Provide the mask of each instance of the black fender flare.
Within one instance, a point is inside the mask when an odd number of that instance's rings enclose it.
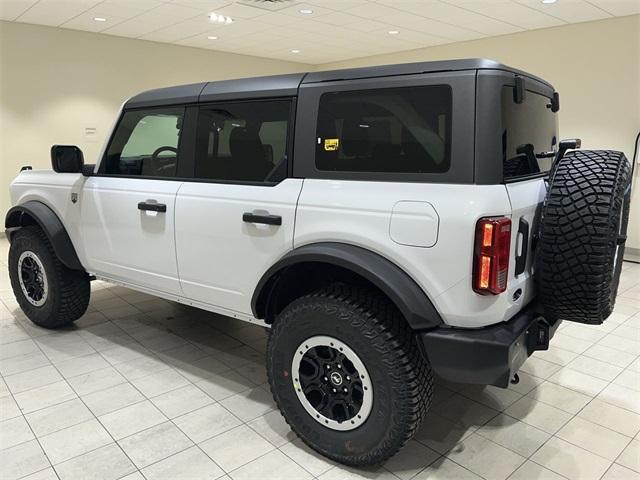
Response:
[[[342,267],[366,279],[383,292],[397,307],[414,330],[422,330],[436,327],[443,324],[441,317],[431,301],[419,285],[397,265],[379,254],[364,248],[348,244],[331,242],[321,242],[307,245],[293,249],[266,271],[255,288],[251,303],[252,311],[256,318],[265,318],[271,289],[278,277],[284,273],[287,268],[297,264],[309,262],[323,263]]]
[[[11,232],[16,229],[26,225],[25,220],[25,216],[32,218],[35,223],[41,228],[50,241],[56,255],[67,268],[75,270],[84,270],[68,234],[60,219],[52,209],[43,203],[38,201],[28,201],[23,204],[12,207],[7,213],[5,219],[5,229],[7,229],[7,236],[11,241]]]

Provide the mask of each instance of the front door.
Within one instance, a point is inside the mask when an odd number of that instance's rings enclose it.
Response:
[[[184,114],[184,107],[134,110],[124,112],[115,130],[97,174],[87,179],[79,199],[81,207],[81,230],[88,270],[101,276],[165,293],[180,294],[176,257],[174,230],[174,211],[176,195],[181,184],[178,180],[180,138]]]
[[[254,288],[264,272],[293,246],[293,239],[296,203],[302,187],[302,179],[287,178],[292,103],[290,99],[215,103],[199,107],[195,145],[194,181],[183,183],[178,193],[175,207],[178,268],[183,293],[188,298],[227,310],[251,314],[250,303]]]

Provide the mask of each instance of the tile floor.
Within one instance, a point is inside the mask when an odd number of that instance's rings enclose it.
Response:
[[[506,390],[438,382],[434,403],[421,431],[400,453],[378,469],[354,470],[333,464],[305,448],[289,430],[272,402],[264,372],[265,330],[257,326],[180,306],[120,287],[94,282],[90,311],[72,327],[61,331],[45,331],[27,322],[14,301],[6,271],[7,241],[0,239],[0,479],[219,479],[444,479],[640,479],[640,265],[625,264],[616,311],[602,327],[562,324],[548,352],[535,353],[522,368],[520,383]]]

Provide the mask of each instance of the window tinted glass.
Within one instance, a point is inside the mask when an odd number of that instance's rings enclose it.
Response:
[[[502,134],[503,174],[505,179],[545,172],[550,169],[557,147],[557,122],[556,115],[546,106],[550,103],[550,99],[542,95],[527,91],[523,103],[517,105],[514,100],[514,87],[503,87],[502,94]]]
[[[195,178],[225,181],[276,182],[286,177],[288,142],[287,144],[290,110],[290,101],[286,100],[219,104],[203,107],[199,109],[196,144]]]
[[[108,148],[105,161],[100,169],[101,173],[112,174],[169,177],[174,177],[176,173],[178,157],[178,148],[183,119],[184,109],[165,109],[143,110],[126,112],[118,125]]]
[[[316,164],[318,169],[328,171],[433,173],[446,172],[450,164],[452,94],[449,85],[325,93],[320,99],[316,144]]]

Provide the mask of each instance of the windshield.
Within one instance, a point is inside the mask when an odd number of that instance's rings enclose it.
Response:
[[[526,92],[523,103],[518,104],[514,100],[514,87],[503,87],[502,94],[502,140],[503,174],[505,180],[545,173],[550,170],[557,148],[557,115],[551,111],[549,105],[551,101],[548,97],[530,91]]]

